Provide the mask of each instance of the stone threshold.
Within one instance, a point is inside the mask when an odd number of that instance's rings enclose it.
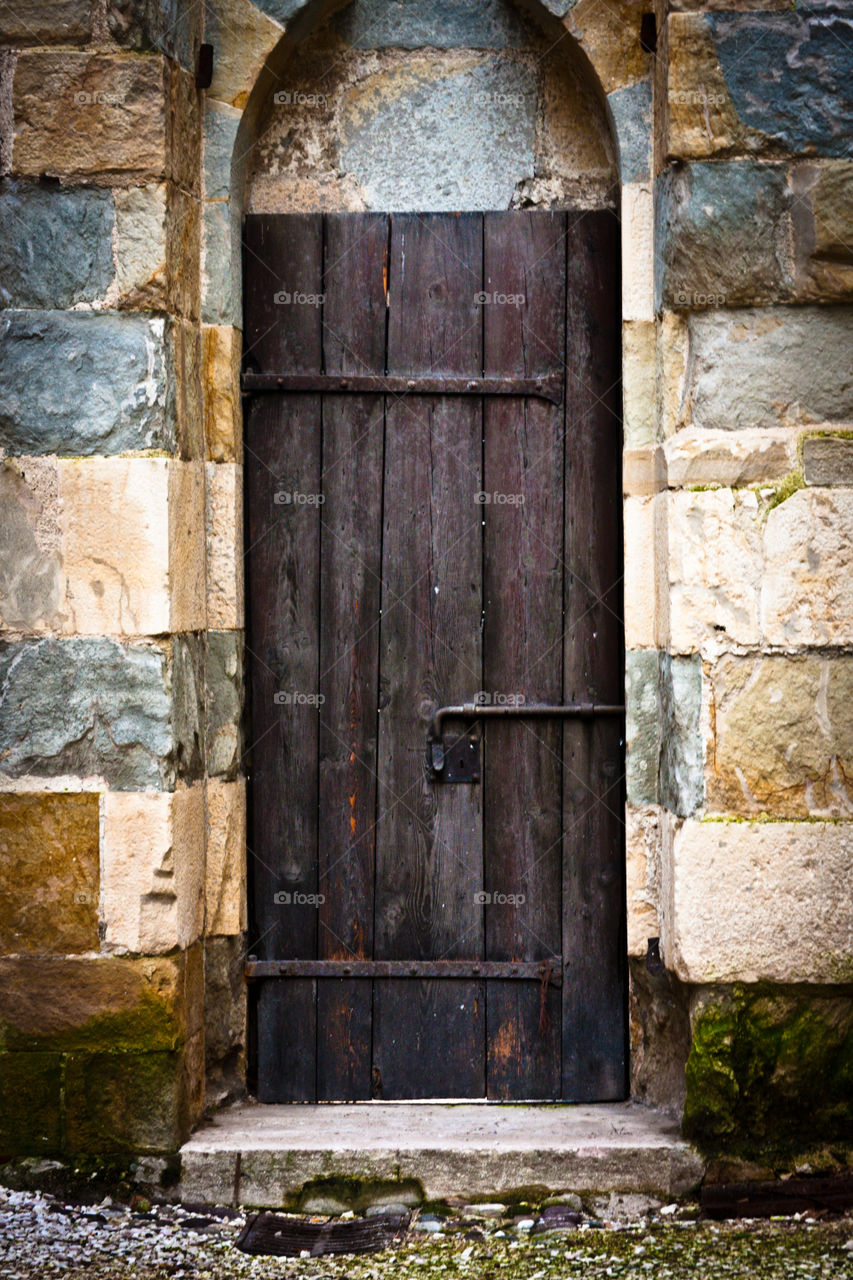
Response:
[[[352,1104],[259,1104],[249,1100],[214,1113],[181,1149],[180,1199],[186,1203],[229,1204],[271,1208],[296,1208],[307,1187],[328,1180],[352,1185],[383,1184],[380,1198],[393,1199],[393,1184],[423,1200],[530,1198],[569,1193],[639,1193],[672,1201],[696,1187],[704,1174],[703,1160],[680,1136],[677,1121],[663,1113],[631,1102],[596,1104],[498,1104],[482,1102],[371,1102]]]

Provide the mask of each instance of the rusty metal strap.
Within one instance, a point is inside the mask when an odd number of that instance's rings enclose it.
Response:
[[[241,389],[246,394],[269,392],[290,392],[336,394],[342,393],[403,395],[488,395],[531,396],[545,399],[555,404],[561,403],[563,392],[563,377],[558,373],[533,378],[483,377],[478,378],[423,376],[300,374],[283,375],[247,372],[241,376]]]
[[[392,960],[249,960],[244,969],[248,979],[284,978],[360,978],[427,979],[444,978],[467,979],[533,980],[558,986],[562,984],[562,957],[550,957],[540,961],[476,961],[458,960],[414,961]]]

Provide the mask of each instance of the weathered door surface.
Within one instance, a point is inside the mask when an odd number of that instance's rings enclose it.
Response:
[[[443,1097],[600,1100],[624,1097],[626,1064],[621,719],[618,714],[520,715],[525,706],[622,703],[620,429],[618,383],[618,228],[611,213],[508,212],[480,215],[251,215],[245,224],[245,363],[252,816],[249,864],[254,909],[250,964],[258,1096],[265,1101]],[[437,707],[476,703],[514,714],[449,718],[441,731],[449,752],[441,781],[428,773],[427,729]]]

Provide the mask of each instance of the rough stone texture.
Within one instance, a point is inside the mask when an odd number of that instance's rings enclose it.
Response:
[[[207,636],[207,701],[206,746],[207,771],[210,776],[235,777],[240,764],[243,663],[243,640],[239,633],[231,631],[220,632],[210,631]]]
[[[649,940],[661,936],[657,909],[660,898],[660,813],[656,808],[636,809],[629,804],[626,810],[626,891],[627,913],[627,948],[629,956],[642,958],[646,957]]]
[[[807,437],[803,444],[803,466],[806,485],[825,486],[844,486],[853,487],[853,438],[827,437]]]
[[[666,487],[666,472],[665,461],[662,449],[656,447],[633,450],[623,450],[622,459],[622,479],[623,495],[645,496],[653,495]]]
[[[614,91],[647,79],[650,75],[652,59],[642,48],[638,38],[641,16],[644,11],[644,0],[624,0],[618,8],[602,7],[600,0],[579,0],[567,7],[566,0],[548,0],[547,7],[560,16],[565,15],[564,26],[578,41],[591,64],[604,92],[608,95]]]
[[[334,28],[347,44],[360,49],[398,48],[413,49],[422,47],[487,49],[525,46],[533,42],[517,8],[506,0],[485,0],[474,7],[461,0],[398,0],[359,0],[344,9],[333,21]]]
[[[667,484],[672,488],[713,485],[731,488],[773,483],[780,480],[797,467],[797,437],[795,431],[766,429],[736,431],[686,428],[677,432],[667,440],[665,446]]]
[[[204,793],[201,784],[171,792],[143,793],[107,791],[104,796],[104,815],[102,861],[103,950],[113,953],[165,954],[176,948],[187,948],[199,937],[203,926],[204,828]]]
[[[663,627],[662,610],[666,602],[661,599],[661,575],[666,559],[666,540],[665,508],[661,504],[662,495],[649,497],[628,497],[623,506],[625,560],[624,595],[625,642],[628,647],[640,649],[656,647]]]
[[[97,794],[59,795],[5,795],[0,804],[0,881],[3,905],[0,914],[0,952],[30,952],[78,953],[98,949],[99,839],[99,798]]]
[[[174,777],[174,748],[164,650],[151,646],[124,646],[107,638],[82,638],[66,640],[48,639],[0,646],[0,771],[9,778],[44,777],[100,778],[117,789],[160,788],[171,784]]]
[[[761,520],[757,495],[749,490],[725,490],[669,493],[666,497],[669,515],[669,578],[670,640],[673,650],[684,653],[696,650],[711,639],[733,641],[740,644],[755,645],[760,637],[760,588],[763,558]]]
[[[619,146],[619,159],[621,182],[626,183],[644,182],[650,179],[652,140],[652,85],[649,79],[609,93],[607,101],[613,118],[615,131]]]
[[[170,603],[169,630],[174,633],[200,630],[205,624],[205,481],[203,463],[171,462],[168,477],[169,538],[168,568]]]
[[[171,686],[176,767],[178,776],[185,781],[194,781],[204,776],[204,734],[206,663],[205,636],[200,634],[175,635],[172,642]]]
[[[792,194],[787,187],[787,167],[780,164],[758,164],[746,161],[719,161],[672,167],[659,177],[656,189],[656,305],[674,309],[697,310],[784,300],[794,293],[791,218]]]
[[[843,817],[853,814],[853,725],[849,711],[853,698],[853,661],[847,654],[836,657],[799,656],[723,657],[711,671],[713,739],[708,761],[708,805],[713,809],[742,814],[769,813],[779,817],[804,817],[812,815]]]
[[[650,447],[654,443],[656,423],[656,336],[654,323],[650,321],[624,321],[622,327],[622,371],[624,444],[626,449],[637,449]]]
[[[162,58],[33,50],[20,53],[16,64],[12,91],[15,119],[12,169],[15,174],[37,177],[46,174],[69,180],[93,177],[106,184],[167,176],[169,141],[168,130],[169,74]]]
[[[206,325],[202,329],[204,400],[204,427],[206,455],[209,461],[221,463],[242,461],[242,415],[239,388],[242,336],[239,330],[229,327]]]
[[[58,469],[54,459],[26,458],[0,463],[0,622],[5,629],[28,632],[46,627],[60,627],[64,587],[61,570],[60,533],[58,519],[59,497]]]
[[[793,167],[790,182],[794,194],[793,221],[796,234],[795,247],[795,267],[799,294],[804,297],[819,299],[849,297],[853,288],[853,213],[850,196],[853,183],[853,161],[841,161],[817,164],[806,162]]]
[[[701,806],[704,798],[704,753],[701,721],[702,703],[702,667],[698,656],[682,657],[662,653],[660,665],[661,748],[660,765],[660,799],[664,806],[680,816],[689,816]]]
[[[86,43],[92,35],[92,0],[53,0],[48,7],[43,0],[14,0],[0,8],[0,43],[23,47],[31,45]]]
[[[5,1157],[16,1155],[48,1157],[60,1155],[62,1150],[62,1093],[63,1059],[59,1053],[3,1053],[0,1058],[0,1154]]]
[[[840,645],[853,643],[853,578],[849,532],[853,518],[853,491],[841,489],[800,489],[768,513],[765,534],[765,568],[761,586],[761,616],[765,639],[772,644]]]
[[[687,383],[688,367],[689,331],[687,318],[676,313],[664,311],[661,316],[657,328],[658,337],[656,357],[657,393],[656,403],[657,425],[659,438],[665,441],[684,424],[682,420]]]
[[[853,1069],[853,999],[849,991],[759,986],[738,986],[731,991],[702,992],[695,995],[691,1012],[692,1044],[686,1070],[687,1094],[683,1125],[685,1133],[707,1152],[758,1159],[764,1164],[772,1157],[851,1141],[853,1134],[853,1094],[849,1086]]]
[[[848,420],[853,418],[853,379],[848,375],[851,313],[847,308],[806,306],[797,308],[772,307],[691,315],[689,320],[690,342],[688,381],[681,417],[697,426],[728,429],[767,427],[786,424]]]
[[[653,281],[654,261],[653,196],[650,186],[634,183],[623,186],[621,200],[622,294],[622,308],[623,320],[650,321],[654,319],[654,285]]]
[[[160,52],[177,61],[187,70],[195,71],[198,48],[202,38],[204,10],[201,5],[187,4],[179,0],[107,0],[107,26],[112,37],[122,46],[129,49]]]
[[[686,1091],[685,1066],[690,1048],[689,993],[660,962],[650,963],[638,957],[629,956],[629,1017],[631,1084],[631,1097],[681,1116]]]
[[[242,505],[243,483],[242,467],[230,464],[206,463],[207,602],[207,625],[216,630],[240,629],[243,625],[243,526]]]
[[[386,70],[347,90],[341,106],[341,165],[359,181],[370,209],[421,210],[499,209],[508,207],[517,183],[533,176],[537,95],[535,78],[526,66],[480,55],[459,55],[458,64],[438,75],[431,61],[414,59],[403,68]]]
[[[216,4],[205,7],[205,40],[213,44],[216,51],[212,84],[207,92],[208,100],[214,99],[241,109],[246,106],[251,88],[255,85],[271,52],[278,46],[283,34],[281,26],[261,11],[264,6],[256,6],[243,0],[217,0]]]
[[[58,188],[54,185],[15,182],[8,178],[0,181],[0,302],[4,307],[39,308],[64,308],[103,297],[114,277],[111,243],[114,215],[110,193],[96,188]]]
[[[225,781],[211,777],[207,783],[206,796],[207,822],[205,912],[205,932],[207,936],[241,934],[247,927],[246,881],[246,795],[245,780]]]
[[[850,982],[853,977],[853,902],[849,889],[853,850],[853,824],[812,822],[788,823],[687,819],[662,846],[663,940],[666,963],[682,981],[697,983],[754,982]]]
[[[242,936],[209,938],[205,939],[205,1022],[206,1094],[208,1106],[217,1106],[245,1095],[246,1048],[247,1042],[247,999],[244,969],[246,958],[245,940]]]
[[[184,319],[179,319],[170,324],[167,335],[175,386],[175,415],[178,448],[181,458],[188,460],[202,458],[204,454],[203,396],[200,392],[202,381],[202,358],[201,325]]]
[[[242,323],[242,290],[240,264],[241,225],[239,212],[226,202],[205,202],[203,213],[202,318],[206,324],[239,327]]]
[[[122,307],[135,310],[158,310],[195,318],[198,314],[200,295],[200,234],[201,219],[198,201],[171,183],[160,183],[155,186],[135,187],[115,192],[117,283]]]
[[[73,456],[144,449],[173,450],[175,437],[173,390],[165,356],[164,319],[132,315],[64,313],[44,311],[10,311],[0,314],[0,445],[13,454],[59,453]]]
[[[625,655],[626,723],[626,790],[629,805],[641,806],[656,803],[658,798],[658,766],[660,747],[660,713],[658,697],[659,672],[657,650],[628,650]]]
[[[203,122],[204,174],[204,195],[206,200],[229,200],[232,195],[232,159],[242,114],[239,110],[213,100],[206,100]],[[239,192],[235,194],[239,201],[243,193]]]

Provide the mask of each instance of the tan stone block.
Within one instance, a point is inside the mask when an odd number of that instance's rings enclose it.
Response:
[[[803,297],[816,300],[848,297],[853,291],[853,212],[851,198],[853,190],[853,161],[837,161],[819,164],[808,162],[795,166],[791,173],[790,183],[794,193],[792,215],[795,231],[795,252],[798,293]]]
[[[849,894],[853,857],[853,823],[759,823],[687,820],[674,831],[671,842],[664,842],[662,877],[667,904],[666,925],[662,935],[666,963],[684,981],[696,983],[729,982],[849,982],[853,976],[853,895]]]
[[[232,464],[206,463],[207,489],[207,599],[208,625],[211,629],[224,630],[240,629],[243,625],[243,535],[242,512],[242,467]]]
[[[198,462],[171,462],[169,477],[169,554],[170,630],[174,632],[201,630],[205,625],[205,552],[204,548],[205,494],[204,463]]]
[[[759,639],[760,597],[763,561],[761,517],[758,498],[752,490],[723,490],[672,492],[665,496],[668,507],[669,640],[673,652],[684,653],[698,651],[709,643],[733,641],[742,644],[756,644]]]
[[[666,20],[667,65],[666,98],[666,134],[663,144],[665,158],[698,159],[733,150],[748,151],[760,145],[763,135],[744,126],[732,102],[717,56],[713,35],[703,14],[671,13]]]
[[[654,321],[654,290],[653,277],[654,257],[653,200],[651,188],[644,184],[630,183],[622,187],[621,220],[622,269],[622,295],[623,321]]]
[[[63,51],[28,50],[18,54],[12,86],[12,103],[14,115],[13,173],[29,176],[54,175],[66,180],[95,178],[107,185],[124,185],[130,180],[167,177],[167,145],[169,98],[169,73],[162,57]]]
[[[214,40],[217,54],[214,64],[214,75],[207,97],[241,108],[247,104],[250,91],[260,77],[271,54],[283,40],[283,29],[248,0],[219,0],[209,19],[212,26],[205,38]]]
[[[240,934],[247,926],[246,889],[246,799],[245,780],[241,779],[231,782],[209,778],[207,785],[206,905],[205,914],[205,932],[208,937]]]
[[[242,418],[239,380],[242,344],[242,336],[239,330],[228,326],[205,325],[202,330],[203,352],[204,422],[207,459],[214,462],[240,462],[242,455]]]
[[[686,318],[675,313],[663,312],[659,323],[657,352],[658,394],[657,398],[659,418],[658,425],[658,438],[664,441],[684,423],[687,387],[689,332]]]
[[[656,426],[656,326],[652,321],[623,321],[622,330],[622,364],[623,424],[625,447],[631,449],[647,448],[655,442]]]
[[[117,285],[122,305],[131,309],[168,310],[167,219],[168,185],[164,182],[151,186],[135,186],[115,192],[115,254],[117,266]]]
[[[801,489],[769,511],[765,531],[765,571],[761,592],[761,615],[765,639],[769,644],[844,645],[853,643],[853,544],[849,535],[853,524],[853,491],[846,489]]]
[[[56,458],[19,458],[4,460],[0,466],[0,625],[5,630],[30,633],[60,627],[63,587],[59,546],[59,490]]]
[[[623,491],[624,495],[647,496],[658,492],[666,486],[666,471],[663,451],[657,447],[637,449],[628,449],[623,452]]]
[[[0,952],[79,953],[98,949],[99,841],[99,798],[97,794],[50,795],[44,794],[0,796]]]
[[[203,924],[204,879],[204,801],[202,784],[172,792],[106,792],[103,803],[103,840],[101,873],[104,932],[103,946],[106,951],[159,954],[191,945],[200,935]]]
[[[189,460],[202,458],[204,451],[201,325],[185,319],[176,319],[170,326],[169,331],[174,372],[175,400],[175,413],[180,456]]]
[[[638,37],[642,12],[646,11],[644,0],[628,0],[617,7],[603,6],[599,0],[577,0],[563,20],[566,27],[580,42],[605,93],[630,85],[648,76],[652,59],[642,48]]]
[[[659,937],[661,932],[658,914],[660,891],[660,811],[655,807],[636,809],[629,806],[626,810],[626,883],[628,955],[646,957],[649,939]]]
[[[713,740],[708,756],[707,804],[710,809],[747,814],[765,813],[778,817],[844,817],[853,814],[853,760],[853,656],[817,657],[805,656],[723,657],[711,671]]]
[[[664,445],[667,483],[672,488],[716,484],[725,487],[739,487],[774,482],[787,474],[797,466],[797,437],[794,431],[765,429],[733,431],[696,428],[688,428],[675,432]]]
[[[198,201],[201,193],[202,153],[201,97],[195,85],[195,75],[174,63],[168,63],[167,172],[173,183]]]
[[[666,561],[666,527],[660,516],[666,512],[659,504],[664,495],[643,498],[631,496],[625,499],[623,510],[625,558],[624,587],[625,641],[627,648],[653,648],[665,643],[666,621],[665,601],[662,594],[664,568]]]

